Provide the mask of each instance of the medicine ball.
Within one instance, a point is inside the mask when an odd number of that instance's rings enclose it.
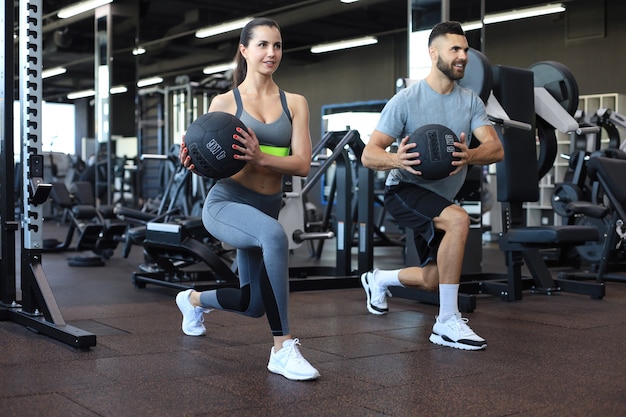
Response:
[[[422,177],[431,180],[435,180],[444,178],[450,174],[456,167],[450,164],[454,160],[459,160],[460,158],[451,156],[457,150],[453,143],[460,142],[454,132],[448,128],[444,126],[436,124],[428,124],[417,129],[410,135],[408,143],[417,143],[416,147],[411,149],[410,152],[420,152],[419,158],[421,162],[420,166],[413,167],[417,170],[422,172]]]
[[[233,155],[242,154],[232,148],[233,144],[242,145],[233,136],[236,132],[237,127],[247,130],[246,126],[235,116],[224,112],[215,111],[204,114],[191,123],[186,132],[184,140],[190,157],[197,173],[203,176],[215,179],[230,177],[238,172],[245,166],[246,161],[235,159]]]

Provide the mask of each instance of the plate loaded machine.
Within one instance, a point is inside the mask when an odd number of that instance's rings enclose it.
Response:
[[[14,2],[2,0],[4,16],[2,23],[3,48],[2,53],[3,70],[0,74],[2,81],[0,88],[0,110],[2,118],[0,129],[0,153],[2,157],[3,182],[0,188],[2,224],[0,245],[2,250],[2,274],[0,278],[0,320],[10,320],[78,348],[86,349],[97,344],[95,335],[69,325],[64,320],[42,268],[43,227],[43,204],[47,199],[52,185],[43,183],[44,159],[41,146],[42,58],[42,4],[41,0],[20,0],[19,48],[21,133],[22,141],[21,161],[23,180],[23,196],[21,268],[21,279],[22,301],[17,301],[15,255],[15,232],[19,226],[15,220],[13,168],[14,164],[12,127],[13,121],[13,28]]]
[[[301,266],[290,266],[289,270],[291,291],[348,288],[359,286],[359,275],[373,268],[373,171],[366,168],[359,161],[364,145],[357,130],[348,131],[327,132],[313,150],[313,166],[319,165],[314,173],[307,178],[302,187],[296,184],[291,192],[286,194],[286,203],[279,215],[279,221],[283,224],[290,239],[290,248],[296,247],[306,240],[319,240],[314,256],[317,262],[320,258],[325,240],[335,238],[336,252],[334,267],[316,264]],[[303,198],[327,172],[332,165],[335,169],[334,176],[330,182],[329,196],[319,232],[310,232],[297,227],[304,217],[301,206]],[[355,243],[358,249],[357,268],[353,270],[352,253]],[[335,210],[335,232],[329,232],[331,214]],[[326,149],[330,150],[331,154],[327,156],[322,151]],[[355,158],[354,164],[351,159],[350,150]],[[301,179],[297,178],[292,182],[296,183]],[[356,243],[354,235],[358,235]]]

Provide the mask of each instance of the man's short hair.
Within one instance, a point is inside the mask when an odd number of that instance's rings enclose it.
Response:
[[[456,21],[448,21],[442,22],[434,26],[429,36],[428,44],[429,48],[435,38],[448,34],[453,34],[458,35],[465,36],[465,33],[462,28],[460,23]]]

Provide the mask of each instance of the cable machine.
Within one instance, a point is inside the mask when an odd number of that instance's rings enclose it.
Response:
[[[88,348],[96,345],[96,336],[90,333],[69,325],[65,322],[49,284],[42,266],[43,233],[43,203],[47,200],[52,184],[45,184],[43,178],[44,158],[41,145],[42,69],[42,0],[20,0],[19,27],[19,88],[21,139],[21,164],[23,207],[21,218],[21,279],[22,301],[17,300],[15,258],[15,231],[19,228],[15,219],[13,169],[14,163],[13,135],[12,128],[13,123],[14,75],[13,20],[14,6],[13,1],[2,0],[4,12],[2,23],[2,60],[3,64],[0,102],[1,123],[0,128],[0,152],[3,162],[2,171],[4,182],[0,189],[2,229],[0,243],[2,247],[2,275],[0,279],[0,320],[10,320],[78,348]]]

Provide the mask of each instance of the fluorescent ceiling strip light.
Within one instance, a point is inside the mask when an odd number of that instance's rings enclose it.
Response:
[[[91,89],[87,89],[89,90],[84,90],[68,93],[66,97],[71,100],[89,97],[95,96],[95,90]],[[128,88],[122,85],[120,86],[112,87],[110,90],[110,94],[118,94],[127,92]]]
[[[563,12],[567,9],[561,4],[546,4],[546,5],[521,9],[515,9],[511,11],[489,14],[485,15],[484,22],[485,24],[489,24],[538,16]]]
[[[63,19],[71,17],[83,13],[112,2],[114,0],[89,0],[83,2],[77,3],[63,8],[58,11],[57,16],[58,18]]]
[[[485,15],[484,20],[484,24],[489,24],[521,19],[549,14],[564,12],[567,9],[561,4],[546,4],[546,5],[522,9],[517,9],[509,11],[490,14]],[[483,28],[483,23],[479,21],[467,22],[461,24],[464,31],[469,31]]]
[[[220,24],[210,26],[197,30],[195,34],[196,38],[204,38],[212,36],[237,30],[242,28],[253,18],[249,17]]]
[[[235,69],[236,65],[233,61],[229,63],[225,63],[208,66],[203,69],[203,73],[209,75],[207,74],[212,74],[226,71],[231,69]]]
[[[95,90],[91,89],[89,90],[84,90],[71,93],[67,93],[67,98],[71,100],[95,96]]]
[[[365,37],[346,40],[341,41],[322,44],[312,46],[309,50],[313,53],[321,53],[344,49],[357,47],[375,44],[378,42],[377,38],[373,36],[365,36]]]
[[[160,77],[149,77],[151,78],[146,78],[138,81],[137,83],[137,87],[143,87],[161,83],[164,80]]]
[[[63,74],[67,71],[67,69],[62,67],[54,67],[56,68],[47,69],[42,71],[42,79],[43,79]]]
[[[121,86],[117,86],[113,87],[110,88],[110,94],[119,94],[124,93],[128,91],[128,89],[126,86],[122,85]]]
[[[467,32],[473,30],[481,29],[483,25],[482,22],[478,21],[471,21],[473,22],[469,22],[463,23],[461,24],[463,31]]]
[[[347,4],[356,2],[359,0],[341,0],[342,3],[346,3]]]

